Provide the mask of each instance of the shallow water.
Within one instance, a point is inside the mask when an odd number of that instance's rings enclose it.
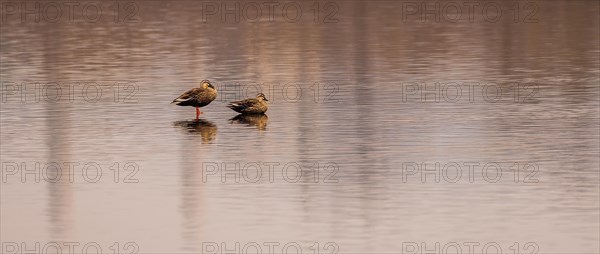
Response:
[[[478,15],[452,23],[444,17],[438,22],[401,11],[413,2],[372,1],[366,2],[343,1],[319,4],[320,14],[316,23],[313,2],[296,2],[304,12],[297,23],[277,16],[270,23],[265,13],[259,22],[220,20],[217,13],[202,21],[204,6],[199,2],[177,0],[164,3],[157,1],[132,1],[137,8],[131,18],[122,14],[116,23],[108,2],[101,5],[104,15],[96,23],[76,15],[71,22],[64,13],[59,22],[20,20],[18,16],[7,16],[1,27],[1,155],[2,159],[1,210],[3,252],[13,244],[46,247],[55,242],[65,251],[67,242],[78,242],[77,251],[94,242],[105,252],[180,253],[233,249],[238,253],[255,252],[256,245],[266,254],[272,241],[278,254],[285,248],[292,254],[298,245],[305,253],[410,253],[417,248],[435,249],[436,253],[452,253],[457,244],[465,254],[471,244],[478,253],[499,248],[505,253],[600,253],[599,150],[599,3],[594,1],[557,1],[533,2],[539,9],[530,17],[531,7],[520,1],[518,21],[514,21],[515,2],[496,2],[505,12],[496,23]],[[194,108],[169,105],[171,99],[208,78],[219,88],[219,98],[206,107],[200,121],[193,120]],[[236,113],[225,107],[228,101],[253,96],[261,90],[271,102],[266,116],[236,117]],[[121,1],[120,10],[129,15],[130,7]],[[242,169],[236,180],[235,166]]]

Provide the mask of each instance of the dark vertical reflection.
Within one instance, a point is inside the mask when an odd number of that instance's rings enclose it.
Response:
[[[353,173],[361,176],[358,188],[360,192],[361,200],[361,219],[363,222],[362,234],[368,236],[373,235],[373,220],[370,207],[373,207],[373,190],[377,189],[379,184],[370,177],[376,172],[377,163],[375,135],[378,131],[373,125],[377,120],[374,116],[373,111],[373,106],[377,104],[372,94],[372,90],[374,86],[372,77],[373,73],[371,70],[372,66],[371,57],[374,48],[369,45],[372,34],[369,25],[370,20],[369,3],[365,1],[358,1],[354,7],[354,15],[361,18],[354,19],[354,22],[352,31],[353,51],[355,55],[352,65],[355,76],[354,82],[352,103],[357,105],[356,120],[357,124],[354,130],[358,139],[358,144],[355,152],[357,157],[355,163],[360,167]]]
[[[186,134],[182,140],[179,152],[180,158],[179,162],[181,170],[181,210],[183,221],[183,229],[182,236],[184,240],[184,244],[183,248],[187,251],[197,252],[200,247],[198,244],[202,242],[200,238],[202,226],[200,223],[203,215],[200,208],[202,205],[202,185],[205,184],[202,180],[203,162],[207,162],[201,153],[206,150],[209,143],[214,141],[217,133],[217,127],[214,123],[201,119],[199,120],[179,121],[174,123],[174,126]]]
[[[182,235],[184,242],[183,248],[187,251],[197,252],[198,250],[197,242],[201,242],[199,240],[201,227],[200,223],[202,216],[198,209],[201,204],[201,183],[199,182],[202,178],[201,169],[199,166],[203,162],[196,154],[197,150],[191,149],[197,146],[193,139],[182,143],[180,155],[181,181],[181,211],[183,224],[181,225],[183,230]]]
[[[71,103],[65,103],[64,100],[59,102],[52,102],[44,103],[46,114],[47,112],[46,121],[48,128],[47,139],[48,163],[56,163],[61,166],[60,171],[61,178],[58,182],[48,183],[48,208],[47,212],[49,216],[50,234],[54,241],[59,242],[72,240],[73,235],[71,233],[73,221],[73,183],[70,178],[71,171],[70,166],[64,164],[72,162],[71,137],[72,120],[70,116],[72,105]],[[44,25],[36,29],[40,34],[43,50],[43,69],[52,69],[54,64],[63,61],[63,55],[54,53],[65,50],[66,43],[61,41],[63,33],[69,33],[69,29],[56,29],[53,33],[46,29],[48,25]],[[68,76],[63,74],[59,69],[47,76],[47,80],[57,82],[64,82],[69,80]],[[67,96],[65,90],[61,97],[62,98]],[[48,97],[52,98],[52,92],[48,92]],[[55,83],[63,89],[63,84]],[[78,173],[72,173],[77,177]]]

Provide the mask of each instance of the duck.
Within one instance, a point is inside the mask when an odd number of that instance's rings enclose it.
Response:
[[[196,108],[196,118],[197,120],[202,113],[199,108],[206,106],[216,99],[217,95],[217,89],[213,86],[209,80],[202,80],[199,88],[193,88],[185,92],[178,97],[174,99],[171,103],[172,104],[174,103],[179,106],[191,106]]]
[[[250,98],[243,100],[230,102],[228,105],[229,108],[239,113],[244,114],[264,114],[268,110],[268,106],[266,102],[269,101],[268,100],[263,93],[258,93],[256,98]]]

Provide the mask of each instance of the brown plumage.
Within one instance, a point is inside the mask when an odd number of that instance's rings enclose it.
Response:
[[[251,98],[239,101],[229,102],[228,107],[235,111],[239,113],[246,114],[264,114],[268,110],[268,106],[266,102],[267,100],[264,94],[258,93],[256,98]]]
[[[210,81],[204,79],[201,83],[199,88],[193,88],[185,92],[171,102],[181,106],[191,106],[196,108],[196,118],[198,118],[201,113],[199,109],[201,107],[203,107],[211,103],[217,96],[217,91],[215,87],[211,85]]]

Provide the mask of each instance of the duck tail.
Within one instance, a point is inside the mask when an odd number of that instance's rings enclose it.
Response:
[[[236,103],[230,103],[226,106],[229,108],[237,112],[241,112],[239,111],[243,109],[243,107],[242,106]]]
[[[192,98],[187,98],[183,99],[181,98],[178,98],[174,99],[171,103],[171,104],[176,103],[174,104],[178,105],[191,99]]]

